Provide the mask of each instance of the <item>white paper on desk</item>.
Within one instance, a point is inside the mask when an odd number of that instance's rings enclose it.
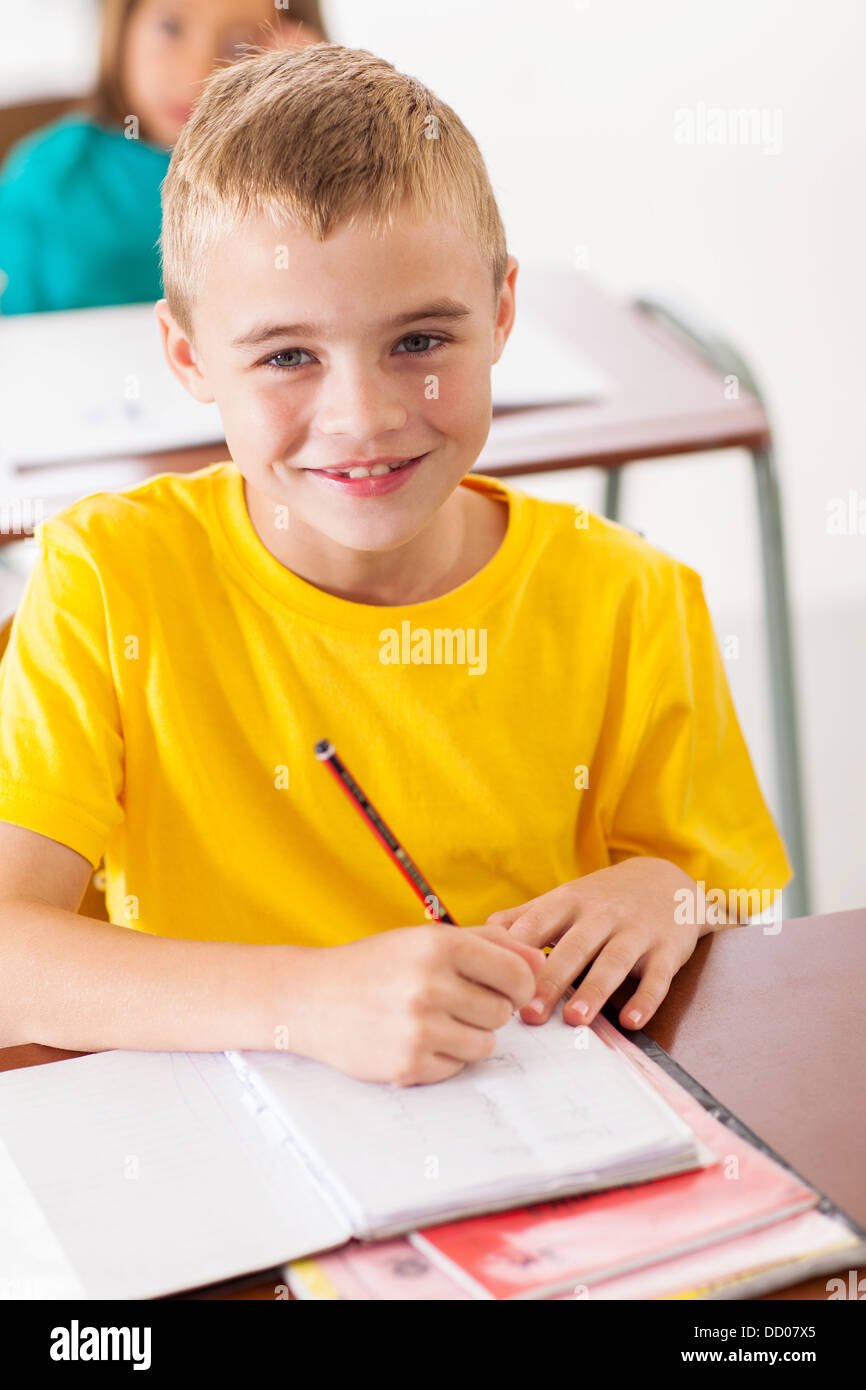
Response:
[[[4,1145],[0,1142],[0,1299],[16,1300],[81,1298],[86,1295],[81,1281],[42,1211]]]
[[[717,1159],[659,1093],[626,1058],[602,1041],[592,1028],[576,1029],[563,1021],[560,1005],[543,1027],[527,1026],[516,1014],[498,1031],[496,1053],[439,1084],[402,1087],[360,1082],[314,1060],[284,1053],[255,1051],[236,1054],[259,1089],[294,1132],[296,1142],[323,1189],[332,1191],[360,1237],[380,1237],[476,1211],[490,1210],[641,1179],[636,1173],[659,1174],[703,1167]]]
[[[51,1263],[32,1220],[26,1229],[11,1220],[16,1189],[0,1187],[0,1231],[11,1228],[16,1246],[5,1253],[3,1268],[7,1281],[43,1273],[55,1279],[76,1277],[87,1298],[145,1299],[280,1265],[293,1252],[296,1257],[343,1243],[350,1234],[267,1116],[255,1111],[224,1054],[110,1051],[0,1074],[0,1122],[3,1143],[66,1258]]]
[[[164,358],[159,328],[151,304],[142,304],[0,317],[0,462],[7,470],[21,465],[125,456],[224,441],[224,431],[217,405],[196,403],[174,376]],[[500,361],[492,369],[493,403],[499,408],[592,400],[606,392],[605,377],[554,330],[519,312]]]
[[[499,361],[492,367],[492,395],[494,407],[522,407],[589,402],[607,394],[609,387],[606,377],[589,359],[579,353],[571,343],[542,321],[518,309],[512,330]]]
[[[174,376],[164,358],[159,328],[152,304],[140,304],[0,317],[0,461],[4,466],[128,455],[223,441],[224,432],[217,405],[196,403]]]

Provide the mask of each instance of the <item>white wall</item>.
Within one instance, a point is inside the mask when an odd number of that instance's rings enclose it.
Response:
[[[615,292],[672,291],[736,341],[759,375],[776,425],[794,613],[815,911],[866,904],[864,781],[866,762],[866,534],[829,535],[826,504],[853,489],[866,510],[862,411],[866,321],[864,231],[866,128],[862,57],[866,44],[866,7],[857,0],[826,0],[820,9],[799,0],[730,0],[714,7],[696,0],[536,0],[438,0],[435,6],[408,5],[399,0],[324,0],[335,40],[372,50],[419,77],[457,109],[482,146],[517,259],[573,264],[575,246],[586,247],[590,273]],[[636,466],[626,478],[624,520],[702,572],[718,633],[739,635],[741,658],[727,664],[736,703],[768,799],[776,810],[754,499],[745,458],[730,453]],[[764,113],[766,137],[751,144],[682,144],[675,137],[678,110],[700,111],[700,105],[724,110],[755,109]],[[601,505],[600,479],[576,472],[522,480],[531,491]],[[42,5],[57,26],[66,12],[88,10],[88,0]],[[7,46],[0,68],[13,66],[20,86],[27,53]]]
[[[866,276],[864,272],[866,120],[862,57],[866,44],[866,7],[854,0],[831,0],[820,9],[799,0],[733,0],[714,6],[690,0],[580,0],[576,3],[444,0],[421,11],[386,0],[331,0],[327,10],[339,41],[372,49],[424,80],[457,109],[482,146],[516,257],[573,265],[575,247],[585,247],[591,274],[616,292],[671,291],[738,344],[759,376],[774,421],[781,471],[796,644],[814,909],[829,911],[866,903],[866,793],[866,534],[828,535],[827,503],[854,489],[866,512],[863,415],[866,319]],[[776,810],[757,531],[751,474],[743,455],[728,453],[635,466],[626,477],[623,519],[701,572],[718,632],[740,636],[740,659],[727,664],[734,696],[766,795]],[[682,144],[675,138],[678,110],[698,112],[709,108],[762,110],[768,139],[755,144]],[[601,480],[573,473],[526,478],[521,485],[544,494],[601,504]]]
[[[96,77],[99,0],[28,0],[0,0],[0,105],[70,96],[77,97],[89,89]]]

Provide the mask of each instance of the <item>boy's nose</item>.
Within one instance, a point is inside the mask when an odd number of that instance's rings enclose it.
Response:
[[[388,431],[403,429],[408,418],[408,411],[385,382],[374,382],[369,377],[354,372],[337,374],[323,389],[317,421],[319,429],[326,434],[348,435],[360,443],[375,440]]]

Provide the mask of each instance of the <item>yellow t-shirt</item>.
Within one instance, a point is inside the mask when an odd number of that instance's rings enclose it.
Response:
[[[39,524],[39,549],[0,670],[0,817],[60,841],[96,865],[104,855],[110,919],[153,935],[326,946],[426,920],[423,905],[315,752],[316,741],[327,738],[457,922],[466,926],[632,854],[666,857],[710,889],[777,890],[792,877],[785,850],[764,802],[737,721],[698,574],[619,525],[475,473],[460,484],[504,497],[510,511],[500,550],[473,577],[441,598],[399,607],[360,604],[325,593],[280,564],[262,544],[248,516],[241,472],[222,462],[188,475],[164,474],[116,493],[93,494]]]

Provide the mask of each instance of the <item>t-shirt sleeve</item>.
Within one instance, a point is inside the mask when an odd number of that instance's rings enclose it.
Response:
[[[638,734],[624,765],[624,774],[612,813],[607,841],[612,863],[640,853],[670,860],[707,888],[726,891],[763,892],[759,910],[768,907],[793,874],[784,846],[763,797],[738,721],[699,574],[678,564],[670,587],[666,587],[665,612],[656,614],[653,639],[655,679],[647,688],[642,715],[632,709]]]
[[[34,534],[41,550],[27,582],[0,668],[0,818],[67,844],[97,867],[113,829],[122,821],[123,763],[122,727],[110,659],[104,598],[98,570],[83,541],[59,522],[43,521]]]

